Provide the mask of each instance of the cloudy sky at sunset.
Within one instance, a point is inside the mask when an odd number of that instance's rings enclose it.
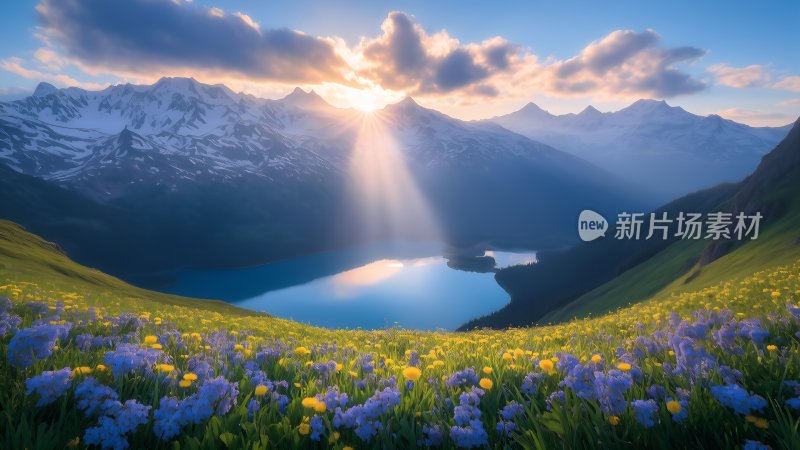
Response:
[[[701,115],[710,113],[754,125],[785,125],[800,115],[800,2],[645,2],[639,1],[588,2],[357,2],[193,0],[43,0],[39,2],[17,1],[4,5],[0,21],[0,99],[11,99],[32,91],[39,81],[95,89],[118,83],[151,83],[163,76],[191,76],[205,83],[224,83],[234,89],[270,99],[284,96],[297,86],[314,90],[335,106],[379,107],[411,95],[420,103],[466,120],[508,113],[531,101],[554,113],[578,112],[590,103],[603,111],[620,109],[638,98],[662,99]]]

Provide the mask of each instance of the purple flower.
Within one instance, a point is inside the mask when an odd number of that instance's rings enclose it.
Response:
[[[205,381],[195,394],[179,402],[177,399],[164,397],[160,400],[159,408],[154,414],[155,423],[154,430],[160,439],[165,440],[171,439],[179,433],[181,428],[189,424],[199,424],[205,422],[213,415],[226,415],[236,403],[236,399],[238,394],[237,383],[231,382],[222,377],[218,377]]]
[[[655,424],[654,419],[658,410],[658,406],[654,400],[636,400],[631,403],[637,423],[649,428]]]
[[[767,406],[767,402],[763,397],[754,394],[750,394],[743,388],[736,384],[730,384],[725,386],[717,385],[711,386],[711,394],[723,405],[732,409],[737,413],[743,415],[748,415],[754,411],[759,411]]]
[[[318,416],[313,416],[310,421],[310,432],[311,430],[310,436],[311,440],[318,441],[324,432],[324,426],[323,422],[322,417]]]
[[[454,372],[445,379],[446,386],[453,388],[457,388],[461,386],[473,386],[478,384],[479,378],[473,367],[467,367],[469,368]]]
[[[52,403],[65,394],[71,384],[71,379],[72,369],[68,367],[57,371],[45,371],[40,375],[29,378],[26,382],[27,389],[25,395],[30,395],[35,392],[40,396],[35,406],[41,407]]]
[[[424,445],[430,447],[438,447],[442,444],[444,436],[440,425],[436,424],[424,424],[423,427]]]
[[[513,420],[518,416],[524,414],[524,409],[523,405],[515,401],[510,401],[503,409],[498,412],[501,419],[497,422],[496,429],[498,433],[504,436],[509,437],[517,428],[516,424]]]
[[[110,368],[115,377],[131,374],[152,373],[152,368],[159,360],[162,356],[163,352],[159,350],[142,348],[134,344],[122,344],[114,350],[106,353],[103,358],[104,364]]]
[[[32,327],[23,329],[13,336],[8,345],[8,358],[9,364],[17,367],[24,368],[30,367],[34,361],[46,358],[50,356],[57,341],[66,337],[71,326],[69,323],[64,325],[39,325]]]
[[[114,390],[107,386],[100,384],[94,377],[88,377],[76,386],[75,393],[75,397],[77,400],[77,407],[85,412],[87,416],[100,415],[106,415],[118,403],[118,395]]]
[[[546,378],[547,374],[542,372],[530,372],[524,377],[523,382],[521,388],[522,392],[530,396],[533,396],[538,388],[539,384]]]
[[[146,424],[149,419],[149,412],[152,407],[143,405],[134,400],[129,400],[117,407],[112,414],[101,416],[98,422],[98,426],[87,429],[84,438],[86,444],[99,446],[104,449],[123,450],[128,448],[129,444],[126,437],[127,434],[134,431],[138,426]]]
[[[608,414],[619,415],[625,410],[627,403],[624,398],[624,393],[633,386],[633,380],[629,374],[616,369],[612,369],[607,374],[599,371],[594,373],[595,398],[599,401],[602,410]]]

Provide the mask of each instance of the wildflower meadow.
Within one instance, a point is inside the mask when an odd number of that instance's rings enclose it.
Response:
[[[88,295],[21,281],[0,286],[0,448],[198,449],[203,448],[329,448],[333,449],[396,448],[647,448],[800,449],[800,262],[791,265],[660,301],[645,301],[602,316],[547,326],[502,330],[477,330],[464,333],[411,331],[395,328],[376,331],[320,329],[259,314],[227,314],[194,307],[135,302],[101,293]]]

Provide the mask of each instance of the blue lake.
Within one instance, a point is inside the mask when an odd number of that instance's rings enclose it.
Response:
[[[164,291],[175,294],[205,298],[221,299],[240,307],[321,327],[377,329],[399,325],[405,328],[425,330],[454,329],[471,319],[493,312],[508,303],[510,297],[495,281],[491,266],[499,268],[536,261],[534,252],[486,251],[481,259],[483,272],[455,269],[459,266],[451,256],[449,267],[443,245],[434,243],[408,242],[386,242],[352,249],[321,253],[247,268],[224,270],[182,270],[169,274],[177,281]]]

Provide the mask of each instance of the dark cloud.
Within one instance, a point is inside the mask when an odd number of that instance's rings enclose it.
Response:
[[[366,71],[368,76],[383,86],[388,88],[423,94],[451,92],[458,89],[474,86],[495,74],[509,69],[511,57],[520,49],[503,41],[492,41],[482,45],[463,46],[443,33],[429,35],[407,14],[400,12],[391,12],[382,25],[383,35],[366,43],[362,49],[365,60],[371,64],[372,68]],[[497,91],[493,86],[484,85],[476,91],[488,93]]]
[[[336,53],[331,42],[288,29],[266,29],[258,27],[249,17],[239,14],[225,14],[217,9],[208,9],[177,1],[163,0],[43,0],[37,7],[39,21],[49,39],[64,49],[68,55],[86,65],[139,73],[166,68],[186,68],[238,74],[249,78],[290,82],[339,81],[347,65]]]
[[[577,55],[565,61],[558,61],[548,66],[544,71],[544,89],[563,94],[603,93],[607,95],[617,95],[650,96],[661,98],[666,98],[698,92],[706,88],[705,83],[674,67],[676,64],[693,62],[706,54],[704,50],[692,47],[661,48],[657,46],[660,39],[659,35],[652,30],[637,32],[629,30],[618,30],[595,42],[588,45]]]

